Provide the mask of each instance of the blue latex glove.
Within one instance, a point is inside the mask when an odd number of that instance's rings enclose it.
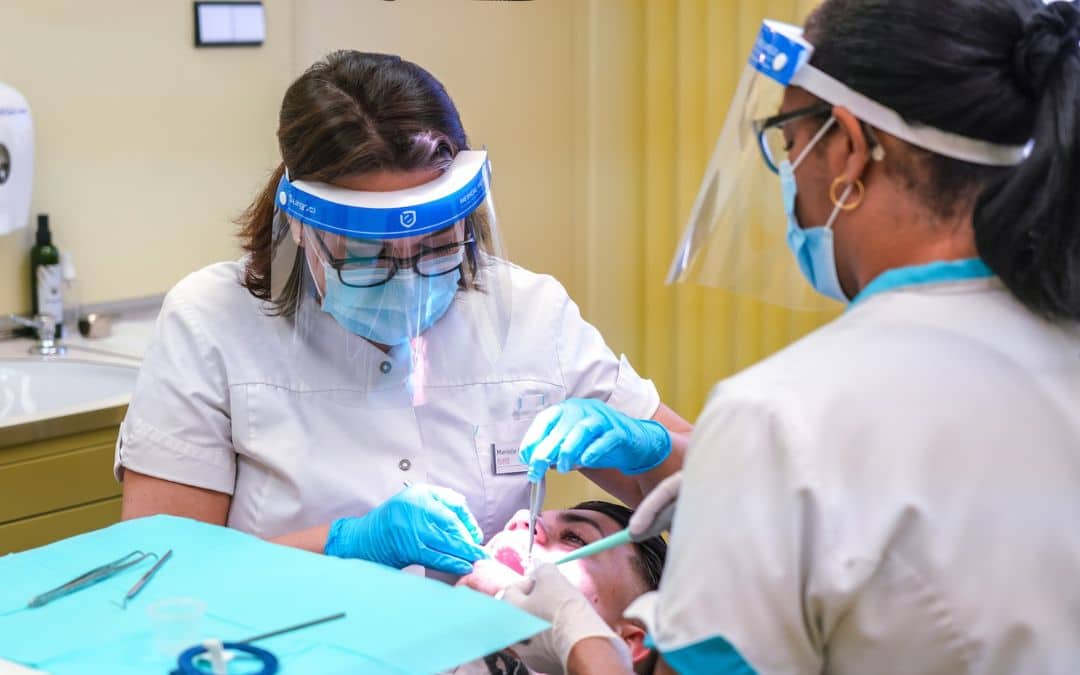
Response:
[[[641,473],[656,467],[668,457],[671,451],[671,435],[659,422],[630,418],[596,399],[568,399],[541,412],[534,420],[526,433],[519,453],[521,461],[529,466],[528,479],[534,482],[539,481],[550,467],[555,467],[560,472],[565,473],[579,467],[592,468],[615,468],[627,474]]]
[[[483,540],[482,533],[463,496],[448,488],[426,485],[414,485],[403,490],[362,517],[341,518],[332,523],[324,550],[327,555],[346,558],[358,558],[398,568],[414,564],[452,574],[464,575],[472,571],[472,562],[490,556],[480,545]]]

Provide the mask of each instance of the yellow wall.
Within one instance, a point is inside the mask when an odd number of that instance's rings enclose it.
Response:
[[[300,70],[331,50],[342,48],[395,53],[431,71],[445,86],[458,107],[473,148],[488,147],[493,167],[494,195],[504,244],[510,257],[533,270],[553,274],[574,293],[576,282],[572,253],[575,225],[573,209],[576,189],[572,168],[581,156],[575,144],[575,96],[576,0],[539,0],[532,2],[478,2],[474,0],[401,0],[397,2],[345,0],[295,0],[295,63]]]
[[[112,300],[163,292],[190,270],[238,255],[230,221],[242,210],[277,155],[274,134],[278,102],[290,75],[292,4],[287,0],[268,0],[268,38],[259,49],[194,49],[193,12],[190,0],[6,0],[0,4],[0,79],[23,92],[33,111],[37,149],[32,213],[49,212],[57,246],[73,254],[86,302]],[[0,238],[0,313],[30,311],[28,251],[32,241],[33,221],[28,229]]]
[[[208,263],[238,256],[232,220],[242,211],[278,157],[274,133],[281,97],[289,82],[313,61],[336,47],[393,52],[427,67],[444,82],[458,105],[473,145],[491,150],[499,213],[509,254],[531,268],[556,275],[574,291],[575,273],[571,253],[575,189],[571,168],[578,157],[574,144],[573,82],[575,75],[574,0],[515,3],[475,2],[471,0],[270,0],[266,2],[269,36],[258,49],[194,49],[191,0],[14,0],[0,3],[0,80],[18,88],[31,103],[36,129],[36,170],[32,213],[49,212],[58,248],[73,253],[87,303],[162,293],[186,273]],[[28,250],[33,241],[31,228],[0,239],[0,313],[29,311]]]
[[[718,289],[664,285],[667,271],[749,51],[763,18],[800,22],[817,0],[583,0],[579,5],[580,94],[577,98],[579,146],[578,180],[584,188],[576,207],[578,242],[575,258],[580,303],[586,318],[596,324],[614,350],[627,353],[640,372],[656,382],[663,400],[691,421],[697,416],[713,383],[774,352],[836,314],[788,312]],[[551,477],[547,503],[557,507],[603,494],[578,475]],[[780,200],[779,184],[775,193],[761,198]]]
[[[642,374],[657,381],[663,399],[689,419],[696,417],[711,384],[806,333],[828,316],[785,312],[714,289],[664,286],[662,281],[761,18],[799,21],[813,0],[537,0],[520,4],[466,0],[266,0],[269,36],[262,49],[193,49],[191,0],[10,0],[0,4],[0,79],[23,91],[34,110],[38,144],[34,210],[51,213],[58,246],[75,254],[86,301],[112,300],[166,291],[185,272],[237,254],[231,221],[245,206],[277,158],[274,125],[284,87],[309,64],[333,48],[395,52],[433,71],[457,102],[474,147],[489,147],[501,228],[511,259],[559,278],[617,352],[626,352]],[[27,257],[31,230],[0,239],[0,312],[28,310]],[[550,502],[560,504],[598,493],[576,479],[554,480]]]
[[[587,140],[584,175],[587,199],[582,217],[584,235],[578,268],[585,275],[581,300],[588,318],[597,325],[613,347],[630,355],[640,371],[656,381],[663,399],[690,420],[698,414],[712,383],[770,354],[825,320],[830,315],[787,312],[724,291],[684,285],[664,286],[671,257],[687,219],[703,173],[762,17],[799,22],[813,3],[809,0],[670,0],[589,0],[585,29],[586,95],[582,116]],[[761,195],[761,199],[780,199],[779,185],[774,195]]]

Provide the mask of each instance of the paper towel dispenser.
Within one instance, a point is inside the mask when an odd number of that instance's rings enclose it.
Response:
[[[0,82],[0,236],[26,226],[29,218],[32,189],[34,148],[32,117],[28,102],[17,90]]]

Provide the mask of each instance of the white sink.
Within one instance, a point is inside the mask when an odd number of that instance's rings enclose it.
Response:
[[[113,405],[126,403],[133,390],[138,369],[134,366],[95,363],[67,358],[0,358],[0,426],[16,418],[45,416],[100,405]]]

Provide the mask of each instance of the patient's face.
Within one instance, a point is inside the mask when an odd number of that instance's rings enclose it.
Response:
[[[633,545],[626,545],[559,566],[559,570],[587,597],[607,623],[613,625],[631,601],[646,590],[633,563],[635,552]],[[534,562],[554,562],[566,554],[620,530],[620,525],[605,514],[589,510],[543,511],[538,520],[533,555]],[[493,594],[510,583],[520,580],[524,572],[528,551],[528,511],[522,509],[485,545],[494,557],[494,561],[480,561],[463,582],[470,587]]]

